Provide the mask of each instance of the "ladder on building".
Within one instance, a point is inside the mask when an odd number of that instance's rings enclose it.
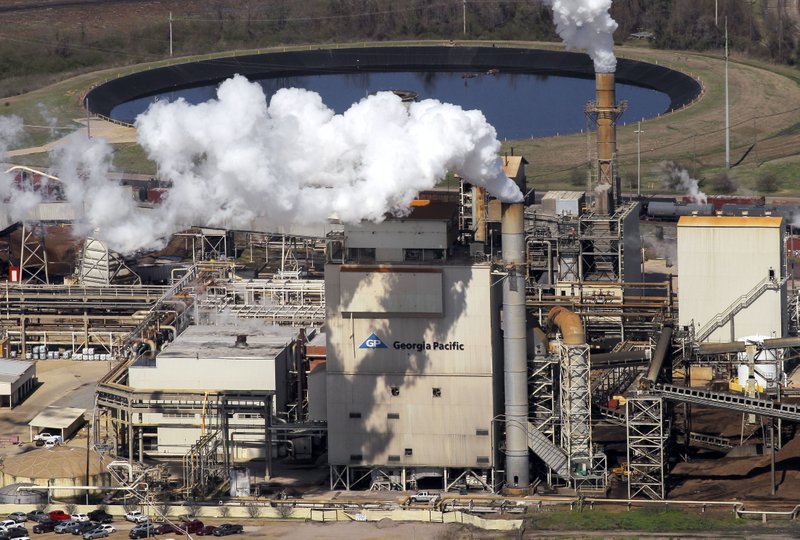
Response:
[[[554,444],[545,434],[540,431],[532,424],[528,421],[528,447],[539,457],[555,472],[560,476],[566,478],[568,475],[568,458],[562,449]]]
[[[707,339],[713,332],[726,324],[738,313],[751,305],[764,293],[769,290],[779,290],[786,283],[788,276],[778,280],[773,277],[768,277],[759,282],[756,286],[747,293],[739,297],[725,310],[719,313],[705,325],[699,329],[696,335],[696,339],[697,343],[701,343]]]

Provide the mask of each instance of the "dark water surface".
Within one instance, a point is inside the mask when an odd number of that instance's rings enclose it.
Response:
[[[465,109],[479,109],[496,129],[501,139],[520,139],[578,132],[586,128],[585,104],[594,98],[594,80],[548,75],[499,73],[493,74],[434,72],[393,72],[313,75],[296,77],[258,80],[269,99],[278,89],[290,87],[302,88],[319,93],[324,103],[338,113],[342,113],[354,103],[373,92],[397,89],[410,90],[418,93],[418,99],[433,99],[458,105]],[[617,83],[617,101],[628,100],[628,108],[619,120],[620,124],[633,123],[643,118],[653,117],[666,111],[670,103],[669,95],[655,90]],[[215,98],[217,85],[209,85],[159,95],[123,103],[112,110],[112,118],[130,123],[156,99],[176,99],[181,97],[192,103],[199,103]]]

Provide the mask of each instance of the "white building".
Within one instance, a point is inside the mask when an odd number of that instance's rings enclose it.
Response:
[[[134,391],[178,390],[203,392],[226,391],[275,391],[274,412],[282,409],[286,401],[286,378],[290,344],[297,334],[297,328],[264,325],[256,331],[233,325],[195,325],[188,328],[158,354],[155,360],[141,359],[128,369],[129,385]],[[147,453],[169,456],[184,455],[204,434],[219,427],[214,415],[194,412],[179,412],[162,413],[147,412],[135,419],[143,428],[143,447]],[[265,420],[262,414],[235,414],[229,420],[233,460],[247,460],[264,456]]]
[[[679,325],[694,325],[697,338],[707,331],[712,331],[704,341],[717,342],[730,342],[740,337],[756,335],[774,337],[784,337],[787,327],[786,314],[786,290],[782,280],[784,265],[784,242],[783,221],[781,217],[686,216],[680,218],[677,230]],[[716,318],[721,324],[712,324]]]
[[[452,249],[457,207],[451,203],[418,202],[408,217],[344,228],[348,260],[360,263],[328,264],[325,269],[327,313],[327,412],[332,485],[349,489],[355,470],[372,470],[372,482],[386,482],[402,486],[424,477],[436,476],[450,482],[466,471],[470,477],[489,481],[496,463],[496,418],[502,409],[502,346],[499,325],[501,287],[492,287],[494,277],[487,263],[476,264]]]
[[[31,393],[35,390],[37,381],[36,376],[36,367],[34,362],[20,360],[0,359],[0,407],[5,407],[12,408],[21,402]]]

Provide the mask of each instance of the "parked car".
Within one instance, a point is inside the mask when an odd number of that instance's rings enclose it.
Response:
[[[22,527],[21,523],[11,519],[8,519],[0,521],[0,531],[3,531],[9,529],[18,527]]]
[[[101,509],[97,509],[92,511],[87,514],[90,520],[95,522],[102,523],[111,523],[113,520],[113,516],[104,510]]]
[[[212,536],[214,531],[216,527],[212,525],[207,525],[202,528],[195,533],[199,536]]]
[[[47,513],[41,510],[34,510],[26,514],[29,520],[41,522],[50,518]]]
[[[33,527],[33,532],[38,534],[41,533],[52,532],[55,528],[60,522],[56,520],[49,519],[42,521]]]
[[[155,536],[155,526],[148,523],[144,523],[134,526],[129,533],[129,539],[134,540],[145,538],[152,536]]]
[[[236,524],[226,524],[228,523],[217,526],[213,532],[213,536],[225,536],[235,534],[241,534],[243,531],[243,526]]]
[[[72,520],[80,522],[85,522],[90,521],[90,519],[88,515],[84,513],[76,513],[71,516]]]
[[[86,532],[93,529],[97,526],[97,523],[89,522],[81,522],[69,530],[74,535],[82,536]]]
[[[24,527],[21,526],[17,527],[8,529],[4,536],[5,536],[11,539],[17,539],[21,538],[28,537],[28,530]]]
[[[185,531],[177,526],[170,523],[164,523],[156,527],[155,532],[158,535],[175,534],[179,535],[186,534]]]
[[[55,510],[50,512],[49,512],[48,516],[53,520],[62,521],[71,519],[71,515],[67,513],[62,510]]]
[[[108,537],[109,536],[109,532],[103,529],[99,528],[89,530],[82,535],[83,540],[91,540]]]
[[[73,527],[78,526],[79,522],[72,519],[61,521],[54,527],[54,532],[58,534],[71,533]]]
[[[100,524],[95,526],[96,529],[101,529],[105,531],[110,534],[116,532],[116,528],[109,524]]]
[[[124,516],[125,520],[130,521],[136,523],[144,523],[148,521],[148,517],[140,511],[128,511]]]
[[[27,514],[23,512],[14,512],[8,515],[6,519],[12,520],[18,523],[26,522],[28,519]]]
[[[204,526],[203,522],[195,519],[190,521],[182,522],[179,526],[185,533],[192,534],[198,533],[199,531],[203,530]]]

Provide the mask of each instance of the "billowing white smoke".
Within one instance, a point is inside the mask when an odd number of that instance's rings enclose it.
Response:
[[[0,204],[14,222],[27,217],[29,211],[41,202],[41,196],[29,186],[17,185],[14,174],[6,173],[4,167],[0,172]],[[4,160],[9,146],[17,141],[22,132],[23,125],[22,118],[15,116],[1,116],[0,121],[0,161]]]
[[[599,72],[614,72],[616,68],[616,59],[613,52],[613,34],[618,26],[608,12],[611,6],[612,0],[544,0],[546,4],[552,7],[554,20],[557,32],[568,48],[585,50],[590,56],[594,62],[595,70]]]
[[[404,213],[420,190],[431,188],[451,170],[507,202],[521,201],[523,195],[502,169],[496,132],[479,111],[465,111],[456,106],[428,100],[406,106],[393,93],[384,92],[364,99],[339,116],[325,106],[317,93],[287,88],[276,93],[268,106],[261,87],[238,76],[221,84],[217,99],[196,106],[183,101],[154,103],[137,121],[138,139],[150,158],[158,164],[161,178],[174,184],[165,201],[152,211],[142,211],[134,202],[129,189],[109,180],[113,150],[102,138],[87,139],[85,133],[75,132],[52,154],[52,172],[62,180],[64,196],[80,218],[75,224],[78,235],[91,235],[105,242],[112,249],[124,253],[161,246],[171,234],[191,225],[214,225],[230,228],[254,225],[269,226],[322,224],[334,216],[346,222],[384,219],[386,213]],[[16,190],[12,179],[2,178],[0,193],[19,217],[42,198],[36,193]],[[4,118],[0,124],[0,134],[20,132],[21,120]]]
[[[684,191],[693,203],[707,204],[707,195],[699,189],[699,182],[691,176],[687,170],[678,166],[674,162],[668,161],[661,164],[664,175],[664,182],[667,188],[674,191]]]
[[[339,116],[325,106],[318,94],[301,89],[283,89],[274,94],[268,107],[261,87],[238,75],[219,86],[218,98],[195,106],[182,100],[155,103],[136,120],[138,139],[148,156],[158,164],[161,178],[174,182],[168,198],[151,217],[156,228],[135,231],[140,242],[150,243],[167,231],[198,222],[234,228],[256,221],[273,225],[323,223],[333,215],[346,222],[383,219],[387,212],[403,213],[420,190],[431,188],[450,170],[483,187],[504,201],[521,201],[522,193],[505,175],[498,155],[500,146],[495,131],[480,111],[464,111],[459,107],[430,100],[404,105],[395,94],[384,92],[364,99]],[[119,246],[115,248],[134,249],[134,245]],[[111,228],[125,224],[109,223]]]

